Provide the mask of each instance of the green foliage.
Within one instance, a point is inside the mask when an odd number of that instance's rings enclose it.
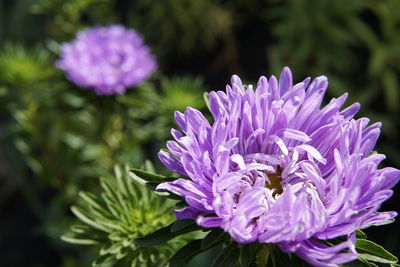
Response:
[[[289,1],[273,10],[276,12],[267,12],[266,16],[281,19],[273,29],[273,34],[280,40],[285,39],[285,42],[279,42],[274,49],[275,51],[271,53],[271,62],[276,71],[280,70],[283,62],[293,67],[297,73],[302,72],[301,66],[312,65],[312,72],[324,73],[336,70],[345,71],[351,70],[353,62],[356,62],[356,55],[347,47],[355,43],[354,35],[345,26],[348,18],[355,17],[362,7],[362,1],[347,1],[345,5],[342,1],[294,0]],[[309,75],[310,67],[303,71]],[[328,47],[330,52],[326,53]],[[347,64],[342,64],[345,60]]]
[[[139,238],[135,240],[136,244],[137,244],[143,247],[150,247],[159,245],[164,243],[180,235],[188,233],[199,230],[201,229],[196,225],[194,221],[191,221],[187,224],[183,226],[179,227],[179,229],[174,229],[178,223],[179,226],[179,222],[177,221],[163,228],[157,230],[143,237]]]
[[[183,77],[177,77],[170,79],[165,79],[161,81],[161,86],[162,94],[160,99],[163,104],[162,105],[163,110],[160,112],[163,114],[168,114],[176,110],[183,111],[183,108],[190,107],[202,110],[205,106],[204,100],[200,97],[200,93],[204,91],[205,87],[202,79],[198,77],[194,78],[182,76]]]
[[[371,241],[363,239],[358,239],[356,245],[357,250],[360,252],[360,258],[362,260],[384,263],[397,263],[398,259],[396,257],[386,250],[381,246]],[[367,252],[365,253],[361,253],[362,252]]]
[[[159,76],[157,87],[153,84],[148,83],[142,86],[144,90],[138,91],[136,97],[129,97],[125,95],[118,96],[118,100],[128,106],[133,106],[137,107],[135,111],[131,111],[132,116],[137,120],[141,122],[145,121],[152,122],[147,124],[142,124],[142,128],[135,130],[150,132],[160,140],[165,139],[171,128],[175,126],[174,116],[173,115],[176,110],[183,111],[188,107],[192,107],[201,110],[205,108],[205,104],[202,95],[206,87],[200,77],[182,76],[170,78]]]
[[[54,68],[51,67],[51,57],[47,50],[40,46],[38,46],[32,49],[27,49],[23,46],[10,43],[5,43],[1,52],[0,53],[0,69],[2,70],[0,73],[0,83],[17,86],[30,86],[35,83],[48,79],[54,76],[56,72]]]
[[[70,232],[62,236],[63,240],[77,244],[97,245],[101,247],[99,251],[99,257],[93,262],[93,266],[102,266],[106,263],[110,266],[162,266],[174,249],[183,242],[175,240],[153,247],[144,246],[135,240],[149,233],[156,229],[169,223],[173,220],[172,203],[149,192],[142,186],[129,177],[128,169],[116,166],[113,177],[106,177],[99,180],[103,191],[100,195],[84,192],[80,192],[80,205],[72,207],[72,211],[82,222],[72,226]]]
[[[176,180],[176,178],[172,177],[167,177],[138,169],[132,169],[131,171],[132,177],[138,181],[143,184],[149,189],[153,191],[155,191],[157,186],[161,183]],[[182,200],[183,198],[179,196],[173,194],[169,192],[162,192],[163,196],[173,199],[178,200]],[[160,190],[155,192],[160,193]]]
[[[378,151],[389,154],[390,165],[399,166],[399,137],[400,17],[398,0],[356,0],[352,1],[298,0],[283,1],[205,0],[200,1],[180,0],[2,0],[0,4],[0,152],[1,208],[11,206],[23,195],[28,205],[23,211],[39,223],[31,232],[53,238],[47,249],[59,253],[49,253],[44,249],[40,249],[49,256],[59,257],[59,266],[86,266],[82,250],[70,248],[74,256],[57,240],[60,232],[68,226],[72,219],[66,208],[75,203],[79,190],[88,190],[92,193],[80,193],[82,204],[73,209],[75,214],[88,223],[73,228],[75,242],[95,243],[104,248],[98,264],[111,260],[128,267],[136,253],[132,253],[132,246],[136,248],[160,227],[166,226],[163,239],[153,235],[152,243],[157,242],[172,257],[172,249],[182,248],[170,259],[170,265],[181,266],[197,255],[212,250],[226,250],[227,256],[222,255],[218,262],[239,261],[240,266],[252,266],[256,257],[273,264],[292,262],[297,258],[270,247],[232,245],[226,233],[217,229],[208,232],[204,239],[200,239],[198,228],[189,221],[173,223],[169,211],[165,222],[155,225],[131,238],[107,235],[107,226],[92,218],[98,212],[119,227],[140,214],[121,217],[123,213],[111,213],[137,204],[106,202],[107,188],[114,188],[116,194],[124,199],[129,197],[118,185],[118,178],[106,175],[117,164],[139,167],[146,158],[152,158],[165,141],[171,127],[175,127],[173,112],[190,106],[201,110],[206,108],[201,93],[211,86],[220,91],[234,72],[253,79],[262,74],[277,73],[285,64],[294,69],[296,82],[305,75],[328,75],[330,84],[328,95],[335,96],[349,91],[349,102],[359,101],[362,105],[361,114],[383,123],[383,137],[379,143]],[[54,67],[54,62],[58,56],[60,43],[71,40],[79,30],[92,25],[120,23],[139,30],[153,49],[159,62],[160,70],[147,82],[123,95],[101,97],[75,86],[66,80],[63,73]],[[393,258],[374,245],[370,256],[371,244],[361,240],[357,245],[364,258],[344,266],[378,266],[372,260],[382,259],[393,262]],[[134,177],[153,191],[160,182],[172,179],[170,175],[154,176],[151,167],[146,174],[133,169]],[[392,250],[398,247],[398,229],[393,228],[383,242]],[[184,247],[178,234],[192,229],[196,239]],[[156,193],[180,201],[177,203],[167,200],[171,207],[183,207],[186,203],[181,197],[163,192]],[[97,176],[102,176],[103,196],[98,195]],[[142,194],[143,187],[127,178],[133,188]],[[140,247],[139,251],[147,251],[152,255],[153,247]],[[366,235],[358,230],[357,239],[366,239]],[[133,235],[134,228],[124,229],[124,233]],[[206,259],[200,266],[211,265],[212,261]],[[159,196],[146,195],[151,199],[159,200]],[[19,264],[2,262],[3,265],[15,266]],[[104,214],[95,208],[100,204]],[[171,78],[163,76],[167,72]],[[297,259],[300,266],[304,263]]]
[[[372,0],[364,1],[315,1],[293,0],[291,1],[282,1],[281,5],[273,6],[265,14],[268,23],[273,23],[271,30],[277,41],[267,46],[270,51],[267,55],[272,68],[277,72],[284,64],[293,67],[300,76],[307,75],[328,75],[332,94],[336,96],[346,91],[350,91],[351,101],[361,101],[364,107],[373,105],[377,95],[383,95],[386,103],[382,111],[397,111],[395,106],[399,99],[397,82],[394,76],[398,76],[398,33],[399,29],[398,2],[389,0],[379,1]]]
[[[133,90],[124,95],[106,98],[97,96],[92,92],[73,87],[66,82],[56,79],[42,81],[28,85],[8,87],[7,102],[8,110],[12,110],[14,122],[11,126],[13,130],[12,138],[19,153],[24,159],[23,164],[32,171],[33,177],[26,177],[26,170],[22,170],[21,181],[26,187],[24,193],[32,210],[42,223],[42,227],[37,231],[45,235],[56,239],[71,220],[67,212],[67,207],[74,203],[78,191],[90,189],[91,192],[97,192],[99,186],[93,182],[95,177],[104,175],[117,163],[139,166],[147,155],[155,155],[155,150],[146,152],[147,148],[157,147],[157,140],[165,140],[173,121],[165,114],[159,116],[162,105],[154,87],[147,84]],[[56,192],[52,202],[43,199],[50,188]],[[155,118],[162,122],[154,125]]]
[[[180,0],[158,0],[154,1],[148,0],[143,0],[132,6],[133,15],[129,17],[133,25],[148,34],[149,38],[158,40],[156,44],[158,49],[169,50],[176,46],[178,47],[178,53],[186,54],[196,49],[194,48],[215,46],[220,41],[222,41],[229,36],[231,28],[234,23],[233,15],[228,6],[221,3],[223,1],[212,1],[208,0],[202,1]],[[166,44],[170,47],[161,47],[160,44]],[[160,53],[166,54],[161,51]]]
[[[377,85],[384,89],[386,106],[392,111],[399,111],[400,107],[398,103],[400,99],[399,90],[399,80],[397,75],[400,70],[400,49],[399,45],[400,41],[400,18],[397,12],[400,8],[400,2],[395,0],[388,0],[382,1],[370,0],[367,4],[368,10],[374,14],[379,19],[379,27],[378,32],[374,32],[364,21],[353,19],[351,26],[356,36],[359,37],[370,53],[368,65],[368,75],[379,84]]]
[[[44,37],[42,27],[41,21],[31,15],[30,10],[30,6],[34,0],[4,0],[0,2],[0,43],[3,44],[10,41],[17,42],[36,42]]]
[[[190,242],[184,246],[180,249],[174,255],[169,261],[169,266],[172,267],[177,267],[185,265],[188,261],[190,261],[193,257],[201,252],[201,247],[202,241],[201,239],[197,239]]]
[[[0,82],[6,86],[2,88],[1,108],[12,116],[13,124],[7,126],[12,132],[11,140],[24,160],[23,164],[33,172],[34,178],[26,177],[26,170],[22,170],[19,175],[31,208],[40,219],[45,227],[39,230],[45,234],[56,238],[68,222],[66,215],[66,208],[73,203],[78,191],[87,188],[96,191],[98,186],[93,184],[93,179],[106,173],[117,163],[139,166],[145,157],[156,154],[145,151],[145,147],[157,146],[156,140],[165,140],[173,121],[166,113],[172,114],[172,109],[188,103],[201,108],[196,102],[195,92],[199,90],[198,99],[202,99],[199,89],[202,82],[198,79],[186,78],[169,80],[162,78],[158,89],[155,83],[145,83],[140,87],[130,90],[126,94],[109,97],[102,97],[76,87],[64,80],[62,73],[53,67],[54,56],[42,47],[30,49],[17,45],[6,44],[0,56],[0,66],[4,71],[0,72]],[[175,97],[182,89],[183,84],[192,85],[192,96],[187,96],[188,102],[183,101],[170,107]],[[55,201],[43,202],[42,198],[49,188],[56,191]],[[169,97],[167,102],[156,92],[163,90],[164,82]],[[27,179],[33,179],[33,184],[27,185],[31,182]]]
[[[96,23],[110,23],[113,17],[112,8],[113,1],[109,0],[35,0],[31,7],[31,11],[35,14],[51,14],[52,19],[49,25],[50,31],[54,36],[61,37],[67,36],[71,37],[85,25],[83,22],[84,18],[93,22],[88,25]]]

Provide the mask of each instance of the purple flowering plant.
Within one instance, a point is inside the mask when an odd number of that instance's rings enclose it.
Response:
[[[159,152],[159,158],[167,168],[178,174],[180,178],[165,177],[135,169],[134,176],[145,181],[149,187],[171,198],[180,199],[175,210],[177,222],[135,241],[142,246],[150,246],[167,241],[181,234],[200,229],[209,234],[203,239],[195,240],[182,248],[170,260],[170,266],[181,266],[194,256],[212,247],[219,246],[223,249],[213,266],[270,266],[336,266],[356,260],[366,266],[375,266],[373,262],[396,264],[397,258],[378,245],[368,240],[361,229],[371,226],[392,222],[397,213],[390,211],[379,211],[381,204],[393,194],[392,189],[400,179],[400,170],[389,167],[379,169],[378,166],[386,157],[373,151],[380,133],[381,123],[370,124],[367,118],[353,118],[360,108],[360,104],[355,103],[343,109],[347,94],[331,100],[327,105],[321,107],[324,95],[328,87],[328,79],[323,76],[293,84],[291,71],[286,66],[278,79],[273,76],[260,78],[255,88],[251,85],[243,85],[239,77],[234,75],[225,91],[211,91],[208,96],[208,103],[214,122],[209,122],[199,110],[188,107],[184,113],[176,111],[175,118],[180,130],[172,129],[171,134],[175,140],[166,142],[168,150]]]
[[[121,25],[111,25],[106,27],[98,26],[89,28],[78,33],[76,39],[69,43],[65,43],[61,45],[61,57],[56,63],[57,68],[64,70],[68,79],[80,87],[93,89],[99,95],[123,94],[128,88],[140,85],[144,81],[157,69],[157,63],[154,56],[151,54],[150,47],[145,44],[142,36],[134,30],[128,29]]]

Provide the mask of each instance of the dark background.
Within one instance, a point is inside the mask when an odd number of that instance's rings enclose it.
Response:
[[[252,1],[238,0],[201,1],[183,0],[0,0],[0,171],[0,266],[88,266],[91,252],[85,247],[77,247],[63,243],[58,237],[73,219],[67,208],[76,201],[76,192],[83,188],[96,190],[97,175],[110,170],[113,163],[121,162],[139,166],[146,157],[156,161],[156,151],[163,147],[172,125],[172,111],[190,105],[203,109],[201,90],[223,90],[232,74],[238,74],[244,81],[255,83],[260,75],[278,74],[284,65],[291,67],[296,82],[308,76],[327,75],[330,83],[326,100],[349,91],[348,105],[356,100],[363,105],[358,117],[365,116],[374,121],[383,121],[382,133],[376,150],[387,155],[384,165],[400,168],[399,114],[400,106],[400,0],[339,0],[335,1],[319,0],[256,0]],[[118,96],[106,99],[78,89],[64,79],[62,74],[52,66],[58,55],[58,43],[73,39],[77,32],[88,25],[121,23],[142,33],[156,56],[160,66],[151,95],[146,88],[127,94],[134,99],[139,96],[149,100],[140,105],[142,112],[130,111],[132,124],[119,125],[125,118],[126,109],[119,107],[112,102],[125,103]],[[366,235],[400,257],[400,223],[368,229]],[[393,197],[383,205],[382,210],[399,210],[399,185]],[[178,77],[173,87],[184,87],[176,94],[171,94],[165,82],[160,77]],[[111,138],[121,138],[119,147],[101,145]],[[83,105],[92,115],[104,109],[105,122],[83,111]],[[71,136],[78,136],[86,145],[69,141]],[[115,130],[124,133],[126,137],[114,136]],[[153,112],[159,104],[161,108],[160,113]],[[76,123],[75,118],[82,118],[83,123]],[[72,135],[59,137],[68,132]],[[188,77],[183,82],[179,77]]]

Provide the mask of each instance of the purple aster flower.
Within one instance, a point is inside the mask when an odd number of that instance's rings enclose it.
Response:
[[[61,58],[56,62],[56,66],[66,72],[67,78],[79,86],[86,88],[93,88],[97,94],[102,95],[121,94],[125,92],[126,88],[139,85],[153,73],[157,69],[157,64],[154,57],[150,52],[150,48],[145,44],[141,35],[135,31],[124,28],[122,25],[112,25],[107,27],[95,27],[89,28],[79,33],[76,39],[70,43],[64,43],[61,47]]]
[[[232,76],[231,85],[226,87],[226,91],[211,92],[209,96],[210,108],[215,121],[211,125],[198,110],[187,108],[184,114],[176,111],[175,118],[182,132],[172,129],[172,134],[176,141],[167,142],[169,152],[159,152],[159,158],[166,167],[189,178],[160,184],[157,189],[168,191],[183,197],[188,205],[175,211],[177,219],[195,219],[200,226],[208,228],[219,227],[230,234],[233,239],[239,243],[259,242],[276,244],[282,251],[295,254],[316,266],[333,266],[354,260],[358,257],[355,247],[355,231],[359,228],[384,222],[396,216],[396,212],[377,212],[381,204],[392,195],[392,188],[400,179],[400,171],[393,168],[378,169],[378,164],[386,157],[372,151],[380,133],[380,123],[369,125],[368,118],[353,119],[360,106],[357,102],[342,110],[347,94],[332,100],[324,108],[320,107],[329,82],[323,75],[310,82],[310,77],[293,86],[291,70],[285,67],[278,81],[273,75],[270,79],[260,77],[255,91],[251,85],[244,86],[238,76]],[[342,237],[342,242],[333,246],[327,245],[327,240]]]

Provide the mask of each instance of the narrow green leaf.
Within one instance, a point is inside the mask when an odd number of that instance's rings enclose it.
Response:
[[[201,247],[203,250],[207,250],[207,249],[212,247],[216,244],[220,243],[224,238],[225,236],[225,232],[220,228],[216,228],[212,230],[203,238],[202,242]]]
[[[156,187],[160,184],[166,182],[174,181],[178,178],[174,178],[171,177],[167,178],[160,179],[156,181],[151,181],[145,182],[147,188],[151,190],[151,191],[155,191]]]
[[[167,198],[174,200],[183,201],[183,197],[177,195],[166,191],[154,191],[157,195]],[[186,204],[185,206],[187,206]]]
[[[177,251],[171,258],[169,261],[169,267],[179,267],[183,266],[189,262],[193,257],[202,252],[201,245],[202,241],[201,239],[197,239],[190,242]]]
[[[92,245],[97,244],[100,242],[90,238],[87,239],[81,238],[73,234],[69,233],[61,236],[61,239],[66,242],[74,244],[87,245]]]
[[[135,178],[139,178],[147,182],[154,181],[158,181],[161,179],[165,178],[165,176],[160,175],[148,172],[143,170],[137,169],[136,170],[135,168],[130,170],[131,174],[131,176]]]
[[[356,234],[357,238],[364,239],[368,238],[367,237],[367,236],[364,232],[360,230],[356,230]]]
[[[390,260],[385,259],[378,256],[373,255],[364,253],[359,253],[359,257],[362,259],[369,261],[371,261],[381,263],[387,263],[385,264],[396,263]]]
[[[105,227],[94,220],[91,219],[85,215],[83,210],[76,206],[72,206],[71,209],[71,210],[74,214],[77,217],[83,222],[87,224],[92,226],[92,227],[96,228],[105,232],[110,232],[110,229],[106,228],[108,227]]]
[[[252,252],[252,250],[251,245],[245,245],[241,248],[240,253],[240,257],[239,262],[240,260],[240,266],[243,267],[249,267],[254,261],[254,256],[255,256]]]
[[[102,209],[102,207],[98,204],[98,200],[96,195],[89,192],[86,192],[80,191],[78,194],[88,205],[93,206],[97,208]]]
[[[256,261],[257,267],[262,266],[266,266],[270,258],[271,252],[271,246],[267,244],[265,245],[263,245],[263,246],[259,252],[257,253],[256,257]],[[273,262],[273,266],[275,267],[275,261],[271,261]]]
[[[371,225],[366,226],[359,228],[362,230],[368,228],[372,226],[381,226],[393,223],[395,220],[396,219],[389,219],[389,220],[379,223]]]
[[[176,232],[185,228],[191,225],[196,225],[195,221],[191,219],[181,219],[183,220],[178,220],[174,223],[172,224],[171,228],[171,232]]]
[[[101,256],[95,260],[92,264],[92,266],[103,266],[103,264],[107,263],[113,260],[114,256],[115,255],[104,255],[102,256]]]
[[[309,264],[302,259],[293,254],[290,254],[290,259],[291,265],[289,266],[298,267],[311,267],[313,266]]]
[[[85,233],[92,230],[96,231],[96,232],[100,230],[94,229],[91,227],[87,225],[79,224],[73,224],[75,225],[71,225],[70,228],[71,231],[78,234]]]
[[[385,91],[386,96],[385,94],[386,105],[389,109],[391,111],[397,111],[398,109],[398,103],[400,98],[398,92],[399,84],[398,80],[397,75],[394,71],[387,70],[383,75],[383,83]]]
[[[231,243],[231,244],[224,248],[224,249],[215,261],[212,266],[213,267],[218,267],[235,266],[238,260],[240,253],[238,246],[238,244],[234,242]]]
[[[114,166],[114,174],[120,194],[126,195],[125,196],[129,194],[128,187],[127,189],[127,184],[128,180],[124,178],[122,172],[121,167],[117,166]]]
[[[155,246],[163,243],[180,235],[201,229],[200,227],[195,224],[191,224],[177,231],[173,232],[172,231],[171,227],[175,224],[173,223],[169,225],[156,231],[145,236],[137,239],[135,241],[139,246],[146,247]]]
[[[371,241],[363,239],[358,239],[356,242],[356,249],[364,251],[370,253],[370,254],[359,253],[360,257],[361,258],[375,262],[386,263],[396,263],[398,260],[395,256],[386,250],[381,246]]]
[[[367,260],[362,258],[358,258],[357,260],[345,265],[347,267],[352,267],[352,264],[356,264],[360,262],[366,266],[369,267],[380,267],[374,263],[370,262]],[[354,266],[358,266],[360,265],[356,265]]]
[[[377,38],[375,33],[371,30],[371,28],[366,25],[363,21],[358,18],[349,18],[348,22],[350,27],[353,31],[366,45],[369,49],[373,50],[378,46],[379,42],[378,38]]]
[[[153,163],[149,160],[147,159],[146,161],[145,159],[144,168],[147,172],[154,173],[155,173],[155,169]]]
[[[182,208],[186,206],[188,206],[188,205],[185,200],[182,200],[178,202],[175,204],[176,209],[177,208]]]
[[[100,255],[115,254],[117,253],[123,248],[121,243],[116,242],[116,243],[111,242],[107,242],[100,250],[99,253]]]
[[[381,226],[391,224],[396,220],[394,219],[390,219],[381,223],[375,224],[372,226]]]
[[[259,243],[251,243],[253,244],[248,244],[243,246],[240,250],[240,263],[241,267],[246,267],[251,266],[255,261],[256,263],[256,256],[260,251],[263,247],[263,245]]]
[[[160,184],[166,182],[174,181],[175,180],[179,178],[171,177],[167,177],[142,170],[138,169],[133,169],[129,172],[131,172],[131,177],[137,181],[142,184],[145,184],[148,189],[152,191],[155,191],[156,187]]]

